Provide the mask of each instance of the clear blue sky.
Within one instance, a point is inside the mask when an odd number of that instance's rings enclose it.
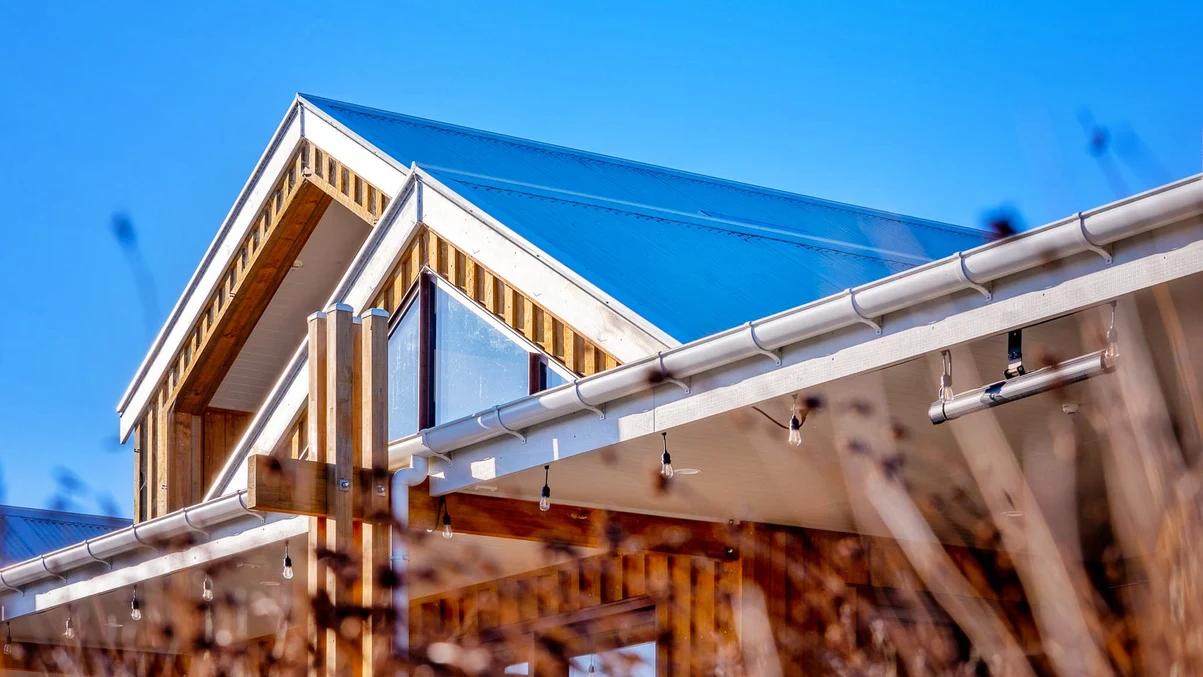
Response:
[[[117,445],[115,405],[151,340],[131,271],[110,229],[115,211],[128,213],[158,286],[156,329],[188,279],[297,90],[482,128],[954,223],[979,225],[987,211],[1009,204],[1029,227],[1115,198],[1115,191],[1086,147],[1082,110],[1110,129],[1116,166],[1129,193],[1200,171],[1203,118],[1203,5],[1145,3],[1138,9],[1098,2],[996,3],[983,14],[978,3],[738,3],[498,3],[384,2],[352,8],[326,2],[146,4],[138,9],[119,3],[82,3],[75,9],[20,1],[0,4],[0,200],[3,208],[0,286],[6,301],[0,324],[0,468],[7,503],[44,507],[56,492],[59,466],[83,480],[75,507],[101,511],[105,495],[122,515],[131,512],[132,454]]]

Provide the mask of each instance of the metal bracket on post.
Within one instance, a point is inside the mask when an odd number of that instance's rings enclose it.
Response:
[[[579,385],[579,379],[573,380],[573,389],[576,397],[581,406],[593,412],[598,415],[599,419],[605,420],[605,412],[597,406],[594,406],[585,401],[581,395]]]
[[[1003,376],[1008,379],[1024,375],[1026,370],[1022,362],[1022,329],[1017,329],[1008,333],[1008,346],[1007,353],[1008,363]]]
[[[873,328],[876,335],[880,336],[882,333],[882,328],[879,322],[863,314],[854,297],[853,291],[849,288],[846,292],[851,309],[858,321],[867,325]]]
[[[977,291],[983,295],[987,301],[992,300],[992,292],[985,286],[975,282],[969,277],[965,266],[963,254],[960,251],[953,255],[957,258],[957,265],[955,272],[959,280],[964,284]]]
[[[25,596],[25,592],[23,589],[11,586],[4,579],[3,574],[4,573],[0,572],[0,586],[4,589],[19,593],[23,597]]]
[[[493,410],[498,425],[505,433],[515,437],[525,444],[527,440],[525,436],[520,432],[507,427],[502,420],[500,413],[500,405],[494,405]]]
[[[770,350],[761,345],[756,336],[754,324],[749,321],[746,325],[750,339],[756,351],[761,354],[773,360],[778,367],[782,364],[781,356],[775,351]]]
[[[1099,255],[1107,264],[1111,264],[1113,259],[1111,253],[1104,248],[1093,243],[1089,238],[1085,225],[1085,217],[1082,212],[1077,212],[1078,228],[1075,233],[1080,244],[1087,249]]]
[[[135,541],[144,547],[151,549],[157,553],[159,552],[159,548],[156,546],[143,540],[137,532],[138,525],[136,524],[131,526],[133,536]]]
[[[192,531],[200,533],[209,539],[210,535],[209,532],[202,528],[195,526],[191,521],[186,508],[182,512],[183,517],[186,524]]]
[[[40,558],[40,562],[45,572],[51,576],[58,578],[62,582],[66,584],[67,580],[64,576],[49,569],[44,556]]]
[[[112,570],[112,564],[110,561],[104,560],[96,556],[92,553],[90,545],[90,541],[85,541],[85,550],[87,555],[93,560],[99,563],[103,564],[110,570]]]
[[[250,509],[246,502],[246,491],[242,490],[238,494],[240,508],[245,513],[260,518],[262,523],[266,524],[267,514],[259,512]]]
[[[659,351],[657,354],[658,362],[663,382],[674,384],[682,389],[686,394],[690,394],[692,388],[682,380],[672,377],[666,369],[663,360],[663,351]]]
[[[953,399],[954,395],[952,379],[952,373],[951,354],[947,349],[941,352],[943,368],[938,396],[938,400],[942,402],[947,402]]]

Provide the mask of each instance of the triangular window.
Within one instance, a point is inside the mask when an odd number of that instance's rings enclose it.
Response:
[[[549,358],[538,348],[454,287],[432,273],[426,271],[396,319],[389,340],[389,438],[396,440],[423,428],[448,422],[573,380],[574,376],[559,363]]]

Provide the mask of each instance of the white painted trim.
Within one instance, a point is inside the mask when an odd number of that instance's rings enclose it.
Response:
[[[292,150],[300,137],[299,103],[294,101],[216,235],[121,399],[117,409],[120,418],[119,433],[121,441],[125,441],[198,316],[222,278],[222,274],[235,254],[259,209],[288,160]]]
[[[500,222],[417,166],[412,171],[433,189],[425,192],[423,221],[437,233],[594,342],[622,362],[629,362],[681,344],[679,342],[565,266],[527,242]]]
[[[308,533],[308,519],[304,517],[277,515],[264,522],[249,515],[211,530],[209,539],[175,552],[160,552],[142,547],[114,559],[111,570],[93,562],[93,572],[86,576],[68,576],[67,583],[50,577],[28,587],[23,595],[16,593],[0,594],[6,616],[10,620],[130,587],[137,584],[236,555],[267,545]]]
[[[450,465],[432,458],[432,494],[442,494],[627,440],[651,434],[851,376],[877,370],[956,345],[1069,314],[1162,283],[1203,272],[1203,219],[1196,215],[1180,223],[1114,243],[1114,265],[1089,252],[1063,260],[1058,268],[1034,268],[994,281],[994,301],[987,303],[972,289],[890,314],[887,334],[873,340],[869,329],[824,334],[784,347],[780,368],[769,360],[753,357],[690,377],[690,394],[672,385],[661,385],[609,403],[604,421],[584,410],[525,429],[525,444],[503,434],[453,451]]]

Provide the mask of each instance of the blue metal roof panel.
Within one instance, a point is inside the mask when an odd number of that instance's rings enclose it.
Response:
[[[499,220],[680,341],[687,341],[896,272],[900,269],[982,244],[986,236],[979,231],[560,147],[309,96],[304,98],[402,164],[418,164]],[[743,272],[737,280],[716,276],[715,271]]]
[[[0,566],[22,561],[78,543],[130,525],[130,520],[109,517],[7,506],[0,506]]]

